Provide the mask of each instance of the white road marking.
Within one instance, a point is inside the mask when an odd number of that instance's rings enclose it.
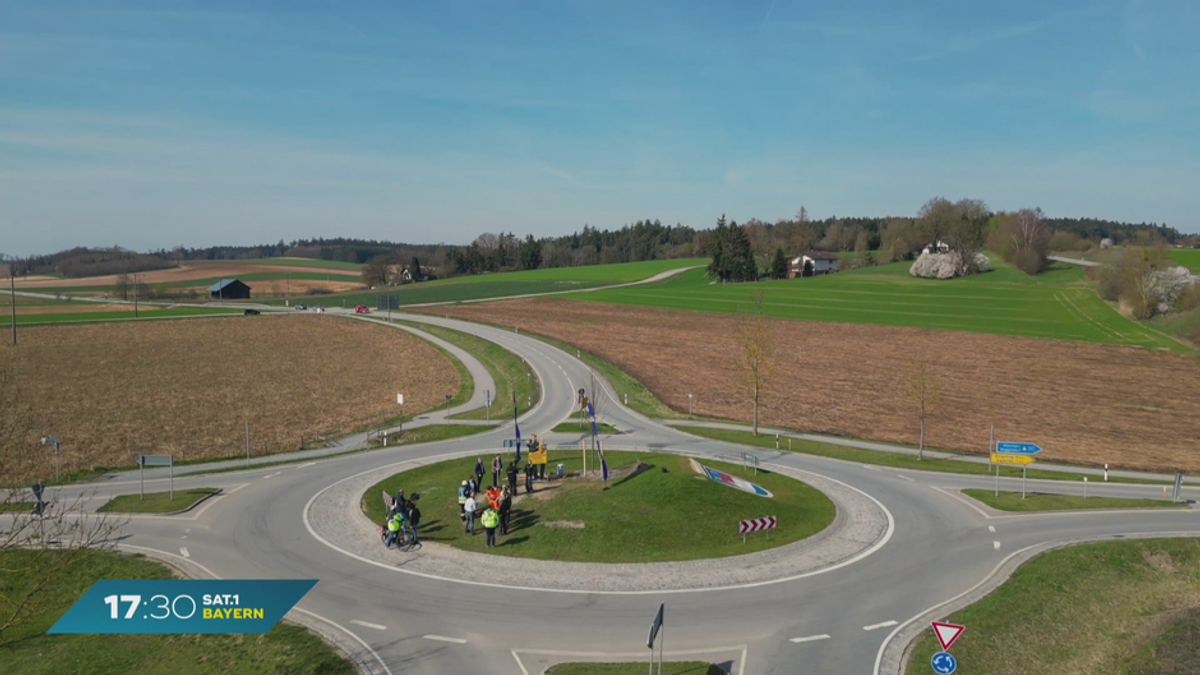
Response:
[[[897,622],[893,620],[889,620],[881,623],[864,626],[863,629],[865,631],[872,631],[881,628],[893,626],[897,624]]]
[[[882,471],[882,469],[876,466],[869,465],[863,464],[862,467],[868,469],[876,471]]]
[[[999,551],[1001,546],[1001,543],[997,540],[998,541],[993,541],[993,544],[994,550]]]
[[[468,640],[457,638],[434,635],[424,635],[423,638],[430,640],[446,642],[458,644],[466,644]]]
[[[273,478],[272,477],[280,475],[281,472],[275,472],[275,473],[262,477],[265,479]]]
[[[309,462],[296,467],[297,469],[301,469],[306,468],[315,464],[317,462]]]
[[[185,558],[190,558],[190,555],[187,548],[185,547],[181,547],[180,549],[181,555]]]
[[[181,539],[185,540],[187,539],[187,535],[186,534],[181,536]]]
[[[990,525],[989,524],[988,529],[990,533],[995,533],[996,531],[995,527],[994,525]]]
[[[387,630],[386,626],[381,625],[373,623],[356,620],[351,620],[350,623],[358,625],[377,630]]]
[[[901,479],[911,482],[916,482],[911,478],[907,476],[899,474],[895,475]]]
[[[801,643],[829,639],[831,635],[825,634],[811,636],[792,638],[789,641],[793,643]]]

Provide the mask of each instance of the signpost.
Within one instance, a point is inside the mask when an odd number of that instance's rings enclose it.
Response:
[[[167,466],[169,469],[170,483],[170,498],[173,502],[173,464],[171,455],[138,455],[140,487],[140,499],[144,500],[144,466]]]
[[[486,417],[486,421],[490,422],[490,407],[492,402],[491,399],[491,393],[489,389],[485,391],[486,398],[485,405],[486,411],[485,415]]]
[[[650,650],[649,675],[653,675],[653,664],[654,644],[663,626],[664,611],[665,603],[660,603],[660,606],[650,628],[648,636],[647,645]],[[664,638],[659,644],[659,667],[658,674],[661,675],[662,671],[662,664],[663,648],[665,641],[665,632],[663,632]]]
[[[1176,502],[1180,501],[1182,495],[1181,493],[1183,482],[1183,474],[1176,474],[1173,489],[1173,494],[1172,501]]]
[[[757,475],[757,470],[759,463],[758,457],[750,453],[742,452],[743,468],[747,468],[749,466],[753,466],[755,475]]]
[[[739,526],[739,533],[743,535],[743,543],[746,544],[746,534],[750,532],[763,531],[767,531],[767,538],[769,538],[769,529],[775,528],[777,524],[777,518],[773,516],[740,521]]]
[[[1031,456],[1043,451],[1041,447],[1036,444],[1020,442],[997,442],[995,450],[991,455],[991,461],[996,464],[1005,464],[1018,465],[1022,467],[1022,499],[1026,499],[1026,487],[1027,465],[1032,463],[1036,460]],[[995,493],[998,497],[999,467],[997,467],[996,489]]]
[[[936,637],[943,650],[931,658],[931,668],[939,675],[949,675],[955,672],[957,665],[957,661],[948,651],[965,629],[965,626],[940,622],[931,622]]]
[[[400,428],[401,429],[403,428],[404,404],[404,395],[401,393],[397,393],[397,402],[401,409]]]
[[[46,485],[46,481],[41,481],[31,486],[33,492],[36,500],[33,513],[40,516],[45,512],[46,503],[43,499],[43,496]]]

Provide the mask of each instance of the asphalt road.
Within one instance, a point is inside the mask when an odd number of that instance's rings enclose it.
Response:
[[[468,438],[361,453],[292,465],[175,479],[176,489],[204,485],[224,488],[226,493],[181,516],[131,518],[121,543],[194,565],[222,578],[315,578],[321,581],[299,604],[298,619],[334,625],[359,647],[357,656],[379,673],[505,673],[533,675],[556,661],[644,657],[647,628],[660,602],[666,602],[666,655],[726,662],[733,673],[895,673],[893,648],[929,618],[943,618],[954,607],[942,603],[969,601],[981,582],[1000,579],[1025,548],[1084,539],[1157,534],[1200,536],[1200,514],[1190,509],[992,515],[954,494],[961,487],[994,487],[993,479],[892,469],[783,452],[752,450],[683,434],[622,407],[615,391],[602,404],[608,421],[624,431],[618,444],[730,458],[751,451],[765,463],[776,463],[822,474],[868,492],[892,514],[894,530],[885,544],[865,559],[797,580],[729,590],[641,594],[565,593],[508,589],[500,577],[490,587],[414,576],[402,572],[403,553],[397,553],[397,570],[366,564],[315,539],[306,525],[305,510],[314,495],[338,480],[400,460],[477,450],[485,457],[494,454],[513,433],[511,425]],[[424,316],[405,317],[468,330],[526,357],[543,383],[544,400],[520,419],[523,434],[546,431],[575,411],[576,390],[591,380],[584,363],[531,337],[501,329]],[[1162,487],[1091,482],[1088,495],[1159,497]],[[1038,491],[1080,492],[1083,484],[1029,480]],[[103,493],[137,493],[137,481],[121,479],[103,484]],[[60,487],[60,499],[84,493],[88,486]],[[163,481],[147,481],[147,490],[166,489]],[[1001,489],[1019,489],[1019,481],[1005,479]]]

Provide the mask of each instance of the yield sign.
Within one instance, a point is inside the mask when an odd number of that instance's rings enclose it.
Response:
[[[938,622],[932,622],[932,626],[943,651],[949,650],[952,644],[960,637],[961,633],[965,630],[964,626]]]

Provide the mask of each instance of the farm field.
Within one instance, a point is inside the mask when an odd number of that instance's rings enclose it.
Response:
[[[406,393],[406,413],[425,411],[444,403],[444,393],[459,390],[460,377],[454,365],[432,346],[400,330],[335,317],[300,314],[211,320],[103,323],[62,326],[36,326],[21,331],[19,346],[0,353],[0,400],[20,402],[27,412],[25,452],[5,459],[0,483],[33,470],[53,476],[53,453],[45,453],[37,438],[52,433],[61,440],[62,472],[130,465],[135,454],[173,454],[179,462],[230,456],[244,452],[245,424],[248,420],[253,455],[298,449],[302,437],[360,428],[394,416],[397,386]]]
[[[1037,442],[1045,448],[1042,460],[1169,471],[1200,471],[1193,443],[1200,435],[1200,399],[1194,386],[1200,379],[1200,361],[1195,356],[1109,345],[888,326],[771,320],[778,359],[760,415],[764,425],[916,445],[919,424],[902,392],[901,378],[909,358],[928,358],[941,384],[942,401],[928,423],[927,445],[983,454],[988,446],[989,425],[995,424],[997,438]],[[676,411],[688,409],[688,393],[693,391],[696,416],[750,421],[752,405],[740,386],[734,316],[546,298],[436,308],[439,314],[530,330],[580,347],[623,368]]]
[[[457,302],[535,293],[578,290],[601,286],[639,281],[663,272],[706,263],[705,259],[675,259],[632,263],[558,268],[468,276],[394,287],[381,288],[365,293],[331,296],[345,299],[349,305],[364,304],[374,308],[379,294],[394,294],[399,296],[401,307],[431,303]]]
[[[326,280],[348,282],[361,285],[359,269],[334,268],[314,269],[310,266],[264,263],[260,264],[240,261],[193,262],[185,266],[152,271],[138,274],[138,280],[149,285],[195,286],[210,285],[223,278],[285,279],[290,276],[297,279]],[[16,282],[17,290],[83,291],[112,289],[117,282],[117,274],[93,277],[75,278],[18,278]]]
[[[1200,249],[1168,249],[1167,253],[1169,258],[1177,264],[1187,267],[1194,274],[1200,274]]]
[[[18,308],[17,326],[59,323],[98,322],[131,320],[135,319],[135,311],[131,305],[113,305],[93,303],[80,303],[68,305],[38,307],[27,309]],[[223,309],[217,306],[209,307],[167,307],[142,305],[136,313],[138,320],[196,317],[219,315],[240,315],[243,310]],[[0,315],[0,326],[12,326],[11,314]]]
[[[1180,352],[1192,351],[1188,345],[1122,316],[1085,284],[1083,267],[1061,264],[1033,278],[1002,262],[994,262],[996,270],[981,275],[946,281],[915,279],[908,275],[909,263],[899,263],[805,279],[770,281],[751,284],[710,285],[702,270],[693,270],[662,284],[597,291],[569,296],[573,300],[712,312],[734,313],[747,306],[756,292],[763,291],[768,317],[937,329],[1162,348]]]

